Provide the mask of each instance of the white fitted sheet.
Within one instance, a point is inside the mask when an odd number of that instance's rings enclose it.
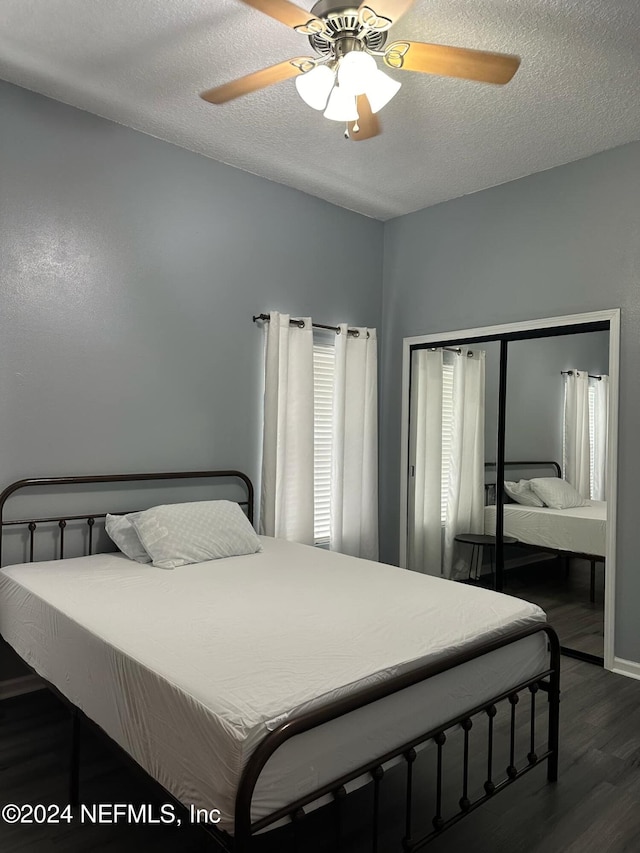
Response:
[[[530,507],[517,504],[505,504],[504,509],[504,535],[511,536],[526,544],[536,545],[569,552],[604,556],[606,551],[606,502],[596,501],[589,501],[587,506],[561,510],[544,507]],[[492,535],[495,533],[496,516],[496,506],[487,506],[485,510],[485,532]]]
[[[462,649],[546,619],[537,606],[506,595],[262,536],[264,552],[182,567],[169,572],[113,554],[13,566],[0,570],[0,631],[8,642],[38,672],[97,723],[151,775],[186,805],[221,809],[221,827],[232,832],[235,795],[243,767],[258,742],[283,719],[427,661],[445,658]],[[414,736],[446,721],[547,668],[549,659],[543,632],[450,671],[290,741],[267,763],[254,797],[254,820]]]

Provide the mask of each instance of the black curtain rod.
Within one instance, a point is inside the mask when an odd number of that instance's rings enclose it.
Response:
[[[601,375],[595,375],[587,374],[589,378],[598,379],[598,381],[601,381],[602,377]],[[566,371],[561,371],[561,375],[573,375],[574,371],[570,370]]]
[[[340,328],[333,326],[317,323],[312,323],[312,327],[335,332],[336,334],[340,334]],[[270,314],[261,313],[261,314],[253,316],[253,323],[260,321],[265,322],[270,322]],[[290,325],[295,325],[303,329],[305,325],[305,320],[290,318]],[[360,337],[360,332],[356,329],[348,329],[348,335],[355,337]],[[367,331],[367,337],[369,337],[369,333]]]
[[[440,349],[443,351],[457,353],[459,356],[462,352],[462,348],[457,348],[444,346],[442,347],[434,347],[429,349],[432,351],[437,351]],[[469,350],[467,353],[468,357],[473,357],[473,351]]]

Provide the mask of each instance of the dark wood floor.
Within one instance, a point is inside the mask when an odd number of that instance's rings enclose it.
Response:
[[[619,853],[640,850],[640,682],[614,675],[592,665],[564,658],[562,680],[560,781],[554,785],[546,784],[545,767],[537,768],[443,835],[427,849],[434,853],[461,851],[468,853]],[[64,803],[66,799],[66,763],[68,740],[68,712],[51,693],[43,691],[0,703],[0,803]],[[138,853],[142,850],[204,852],[216,849],[199,829],[140,826],[82,826],[75,823],[71,826],[23,827],[0,825],[0,849],[5,853],[79,853],[83,851]],[[84,802],[158,802],[156,789],[122,763],[100,738],[90,734],[84,738],[82,758],[82,792]],[[277,840],[263,844],[266,852],[275,853],[281,849]],[[400,853],[396,842],[381,847],[381,853]],[[353,841],[344,853],[371,849]],[[307,853],[313,848],[305,846],[300,853]]]
[[[590,603],[590,565],[586,560],[571,560],[568,573],[554,560],[505,572],[505,592],[538,604],[547,613],[548,619],[558,633],[562,645],[586,653],[602,657],[604,652],[604,569],[602,564],[596,564],[595,603]]]

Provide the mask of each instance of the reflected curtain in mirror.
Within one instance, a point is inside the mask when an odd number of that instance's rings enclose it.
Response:
[[[412,357],[410,428],[410,466],[408,552],[410,569],[452,578],[467,572],[467,564],[455,554],[455,536],[460,533],[484,533],[484,436],[485,352],[463,348],[455,351],[416,349]]]
[[[590,498],[590,451],[589,428],[589,379],[586,371],[573,369],[564,374],[564,429],[563,452],[563,470],[565,479],[585,498]]]
[[[592,415],[591,443],[592,465],[591,490],[591,500],[606,501],[606,474],[608,443],[609,377],[605,375],[589,378],[589,389],[591,397]]]
[[[443,574],[447,577],[458,577],[468,570],[465,561],[454,554],[454,539],[458,533],[484,533],[484,455],[485,391],[485,352],[463,348],[460,354],[454,361],[452,440],[443,562]]]
[[[440,574],[442,562],[442,479],[443,389],[443,351],[420,349],[413,352],[412,369],[410,430],[410,466],[413,476],[410,480],[408,546],[409,568],[429,574]]]

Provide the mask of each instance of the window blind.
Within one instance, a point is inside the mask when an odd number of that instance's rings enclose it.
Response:
[[[589,452],[590,456],[589,460],[590,474],[590,498],[593,498],[593,493],[595,481],[595,389],[593,384],[590,380],[588,391],[589,427]]]
[[[314,343],[313,350],[314,382],[314,539],[316,544],[328,545],[330,537],[332,443],[333,391],[335,363],[335,349],[333,344],[321,343]]]
[[[444,363],[442,369],[442,451],[441,484],[441,522],[444,526],[446,521],[448,498],[453,426],[453,363]]]

